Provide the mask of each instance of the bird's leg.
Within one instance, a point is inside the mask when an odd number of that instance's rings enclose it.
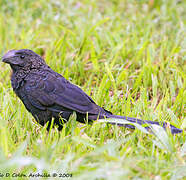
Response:
[[[63,122],[61,122],[61,118],[60,117],[56,117],[54,120],[54,125],[57,125],[58,126],[58,130],[61,131],[63,127],[62,123],[63,125]]]

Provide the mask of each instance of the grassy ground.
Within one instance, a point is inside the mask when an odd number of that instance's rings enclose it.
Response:
[[[79,1],[75,0],[63,1],[57,0],[53,1],[45,0],[34,1],[26,0],[15,1],[7,0],[0,2],[0,52],[2,56],[9,49],[29,48],[44,56],[48,64],[59,73],[72,82],[78,85],[100,105],[116,114],[157,121],[167,121],[180,128],[186,128],[186,122],[184,109],[186,97],[185,83],[186,71],[186,50],[185,26],[186,20],[186,2],[179,0],[86,0]],[[6,173],[21,173],[26,175],[30,173],[43,172],[53,174],[57,171],[58,175],[55,179],[59,179],[59,173],[70,173],[74,179],[140,179],[184,179],[186,175],[186,140],[185,133],[173,136],[169,132],[165,133],[162,129],[156,129],[156,135],[148,134],[138,129],[134,131],[98,122],[91,125],[76,123],[74,114],[70,121],[59,134],[55,128],[48,135],[45,129],[36,123],[13,92],[10,83],[10,66],[1,63],[0,69],[1,73],[0,78],[0,177]]]

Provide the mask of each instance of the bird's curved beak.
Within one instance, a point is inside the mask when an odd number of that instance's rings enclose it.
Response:
[[[7,52],[2,58],[2,62],[10,64],[13,62],[11,62],[13,57],[17,54],[15,54],[16,52],[16,50],[11,50]]]

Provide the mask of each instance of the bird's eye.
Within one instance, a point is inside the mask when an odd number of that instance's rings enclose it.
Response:
[[[23,55],[21,55],[20,58],[23,59],[26,57]]]

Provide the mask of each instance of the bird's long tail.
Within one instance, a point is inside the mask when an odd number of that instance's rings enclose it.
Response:
[[[153,124],[161,126],[165,129],[169,127],[170,127],[171,133],[173,134],[182,133],[183,130],[175,127],[175,126],[172,125],[165,122],[160,123],[158,122],[146,120],[143,120],[129,117],[116,115],[109,115],[109,118],[124,119],[130,122],[135,123],[142,125],[144,124],[147,126],[145,127],[147,130],[151,128],[147,125],[149,125]],[[131,129],[135,129],[135,126],[134,126],[130,124],[123,124],[115,122],[108,122],[111,124],[117,124],[119,126],[123,126]]]

